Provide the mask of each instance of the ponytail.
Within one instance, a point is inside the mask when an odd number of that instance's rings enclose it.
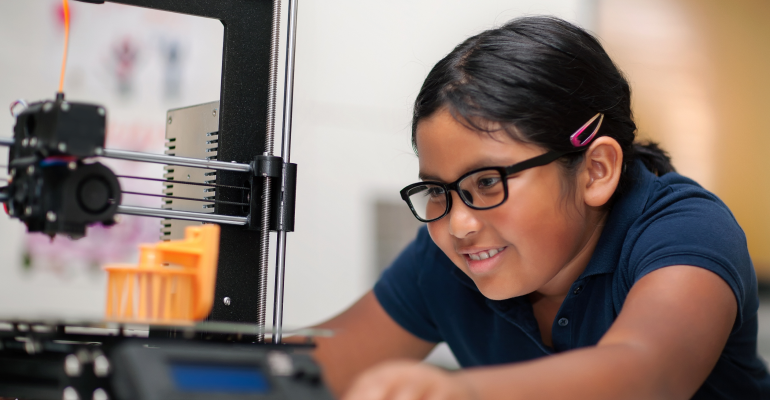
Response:
[[[659,147],[658,143],[650,141],[644,141],[642,142],[635,142],[633,145],[633,151],[630,155],[631,160],[640,160],[648,170],[659,176],[661,176],[667,173],[676,171],[671,162],[671,159],[669,155],[666,151]]]

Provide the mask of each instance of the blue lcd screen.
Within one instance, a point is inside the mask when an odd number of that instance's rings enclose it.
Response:
[[[266,376],[255,366],[240,366],[213,364],[172,363],[170,366],[171,374],[177,390],[187,392],[213,392],[236,393],[265,393],[270,389]]]

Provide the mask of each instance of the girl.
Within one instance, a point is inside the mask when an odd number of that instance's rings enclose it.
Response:
[[[757,284],[743,232],[726,206],[715,196],[674,171],[666,154],[653,144],[634,144],[636,127],[632,117],[629,85],[594,37],[577,27],[553,17],[521,18],[468,39],[437,64],[429,74],[415,102],[412,141],[419,158],[419,181],[400,192],[416,218],[427,223],[371,291],[344,313],[321,326],[338,331],[336,337],[320,341],[315,356],[324,367],[327,381],[336,395],[355,400],[466,399],[770,399],[770,377],[757,354]],[[418,362],[438,343],[447,342],[464,370],[447,372]]]

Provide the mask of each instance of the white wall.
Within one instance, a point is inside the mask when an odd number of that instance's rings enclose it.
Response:
[[[416,179],[417,163],[409,142],[411,104],[431,66],[464,38],[523,14],[553,14],[584,25],[593,22],[592,0],[521,0],[517,1],[401,0],[370,2],[347,0],[300,0],[292,161],[299,164],[296,232],[288,235],[285,322],[287,326],[301,326],[318,322],[341,311],[369,289],[374,281],[373,202],[383,198],[399,201],[397,190]],[[65,312],[99,317],[103,308],[104,279],[101,275],[82,268],[64,276],[44,268],[26,273],[20,266],[20,251],[26,241],[21,224],[0,216],[0,314]],[[20,97],[38,99],[52,96],[56,87],[60,49],[43,38],[53,0],[0,1],[0,106]],[[111,95],[98,84],[72,84],[71,97],[105,104],[115,118],[115,109],[125,108],[121,120],[136,120],[153,127],[162,124],[165,109],[217,99],[218,71],[215,66],[196,70],[199,76],[184,78],[185,94],[175,101],[162,100],[158,92],[145,94],[149,100],[138,104]],[[100,6],[76,4],[82,11],[80,24],[98,24],[98,37],[72,35],[71,73],[77,77],[77,64],[81,62],[83,80],[88,81],[89,60],[81,60],[77,47],[97,47],[113,34],[113,29],[137,31],[148,16],[132,16],[126,7],[112,6],[116,10],[89,21],[84,16]],[[194,38],[189,56],[206,58],[210,51],[222,51],[206,32],[215,32],[208,22],[188,23],[177,21],[156,24],[154,29],[168,36]],[[159,86],[159,67],[152,69],[148,58],[145,73],[137,78],[155,80],[149,87]],[[13,121],[8,115],[0,112],[0,135],[9,136]]]

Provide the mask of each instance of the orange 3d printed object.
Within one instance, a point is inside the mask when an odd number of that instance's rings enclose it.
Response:
[[[184,323],[205,318],[211,310],[213,303],[219,244],[220,226],[213,224],[185,228],[185,240],[163,242],[153,245],[140,245],[140,259],[138,265],[112,265],[104,268],[108,273],[108,289],[106,307],[106,319],[114,321],[153,323]]]

